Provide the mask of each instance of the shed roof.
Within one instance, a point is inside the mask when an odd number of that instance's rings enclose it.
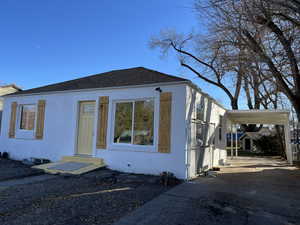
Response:
[[[35,94],[48,92],[65,91],[85,89],[103,88],[116,87],[128,86],[141,85],[153,84],[157,83],[178,82],[189,81],[179,77],[173,76],[156,71],[142,67],[136,67],[134,68],[125,69],[119,70],[115,70],[103,73],[93,75],[81,78],[58,83],[53,84],[31,89],[21,91],[11,94],[12,95]]]
[[[7,88],[11,87],[19,91],[20,91],[23,89],[19,87],[15,84],[8,84],[6,85],[1,85],[0,88]]]

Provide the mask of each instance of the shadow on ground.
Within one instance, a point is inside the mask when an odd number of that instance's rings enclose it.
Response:
[[[29,166],[28,165],[24,165],[22,162],[18,161],[11,160],[7,159],[0,159],[0,181],[25,177],[30,176],[39,175],[44,173],[42,171],[37,169],[33,169]]]
[[[123,218],[113,225],[150,225],[154,224],[175,225],[199,225],[204,224],[215,225],[220,224],[224,225],[231,224],[239,225],[243,224],[274,225],[296,225],[300,224],[300,170],[294,167],[281,165],[283,164],[275,160],[261,164],[261,159],[257,165],[254,159],[253,165],[246,165],[247,162],[242,163],[247,167],[233,165],[233,167],[221,168],[221,172],[215,177],[199,177],[191,182],[180,185],[162,195],[138,209],[129,216]]]
[[[78,176],[57,176],[54,178],[29,184],[13,186],[0,191],[0,225],[22,225],[26,224],[35,225],[71,225],[98,224],[105,225],[110,224],[162,193],[171,188],[160,185],[158,177],[152,176],[127,174],[100,168],[99,170]]]

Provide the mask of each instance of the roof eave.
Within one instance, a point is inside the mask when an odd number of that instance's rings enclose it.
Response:
[[[207,93],[203,92],[201,88],[196,85],[196,84],[191,81],[189,81],[189,86],[204,95],[204,96],[208,98],[217,105],[226,111],[228,110],[220,103],[215,99],[212,97]]]
[[[165,82],[156,83],[139,85],[133,85],[121,86],[113,87],[97,88],[77,89],[72,90],[54,91],[43,92],[22,94],[23,93],[12,93],[7,95],[1,96],[7,98],[7,97],[32,96],[39,95],[43,95],[58,94],[63,93],[82,92],[100,91],[105,90],[121,89],[132,88],[139,88],[146,87],[161,86],[176,85],[185,84],[190,85],[191,82],[188,80],[184,81],[181,81]]]

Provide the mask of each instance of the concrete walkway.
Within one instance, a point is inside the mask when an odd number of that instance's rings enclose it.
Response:
[[[251,164],[245,157],[245,161],[241,158],[237,164],[230,167],[223,168],[216,178],[209,178],[205,177],[199,178],[192,182],[182,184],[163,194],[151,201],[114,224],[115,225],[171,225],[228,224],[259,224],[263,225],[267,224],[285,225],[300,224],[300,171],[294,167],[286,166],[284,162],[274,159],[268,159],[262,162],[262,158],[251,159]]]

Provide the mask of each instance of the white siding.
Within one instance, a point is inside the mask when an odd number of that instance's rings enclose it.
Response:
[[[206,123],[210,123],[212,127],[216,127],[208,134],[208,140],[215,134],[215,144],[213,150],[210,152],[207,148],[204,152],[200,152],[203,158],[200,166],[202,168],[210,168],[213,166],[218,166],[221,162],[226,160],[225,139],[225,127],[224,123],[225,119],[223,119],[223,132],[221,142],[219,139],[219,128],[218,130],[219,122],[219,116],[225,114],[226,110],[205,94],[202,93],[196,89],[189,86],[187,86],[186,117],[187,136],[186,151],[186,162],[188,169],[188,177],[191,178],[197,175],[196,171],[197,164],[196,166],[197,150],[199,154],[199,146],[194,146],[193,144],[195,141],[196,133],[195,135],[196,129],[195,124],[192,120],[196,118],[196,106],[201,100],[203,97],[205,108],[204,119]]]
[[[145,149],[133,148],[130,147],[119,149],[110,144],[112,140],[112,104],[113,100],[130,99],[147,98],[151,97],[155,98],[155,105],[157,113],[159,112],[159,92],[155,91],[155,86],[151,87],[88,91],[55,93],[44,95],[36,95],[13,97],[6,97],[4,106],[2,127],[0,152],[8,151],[12,158],[20,160],[31,157],[45,158],[56,161],[62,158],[60,157],[73,155],[76,151],[77,123],[78,101],[89,100],[93,100],[98,101],[98,96],[109,96],[108,134],[107,136],[108,150],[96,150],[96,136],[94,134],[93,152],[93,156],[103,158],[108,167],[112,169],[128,172],[151,174],[158,174],[164,171],[168,171],[173,172],[178,178],[186,178],[185,161],[186,129],[185,131],[185,114],[186,88],[186,84],[178,85],[160,86],[164,92],[172,92],[172,111],[171,134],[171,153],[167,154],[157,153],[157,143],[153,151]],[[36,103],[41,99],[46,100],[44,138],[42,140],[30,139],[18,136],[14,139],[8,138],[9,123],[10,115],[10,106],[13,101],[17,101],[18,104],[25,104]],[[158,115],[156,113],[155,122],[158,123]],[[96,134],[96,125],[94,132]]]

